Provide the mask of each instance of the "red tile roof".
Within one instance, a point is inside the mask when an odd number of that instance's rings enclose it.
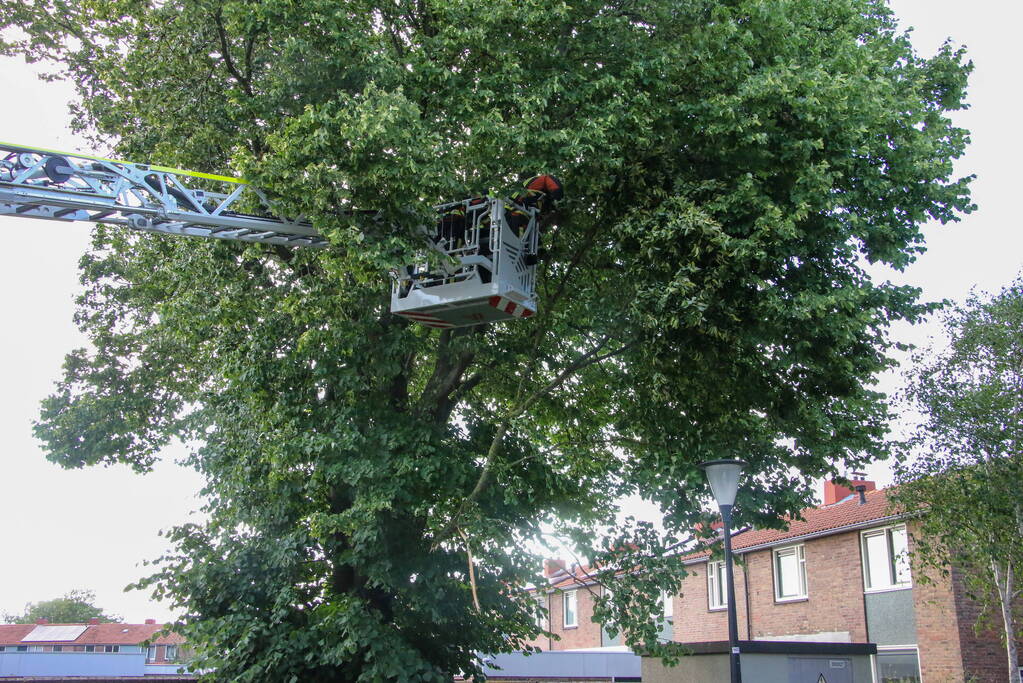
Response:
[[[549,577],[549,584],[546,588],[547,590],[558,589],[567,589],[595,583],[597,579],[592,575],[599,569],[595,567],[578,565],[574,565],[561,572],[559,572]]]
[[[755,529],[736,532],[732,537],[733,551],[740,552],[746,549],[767,545],[774,545],[790,539],[794,540],[801,537],[839,531],[843,528],[878,522],[900,515],[890,508],[886,489],[865,492],[865,503],[860,503],[858,493],[832,505],[808,508],[801,511],[801,519],[788,519],[787,529]],[[704,550],[691,553],[686,557],[696,559],[709,555],[709,551]]]
[[[879,489],[865,492],[865,503],[860,503],[858,494],[830,505],[807,508],[801,511],[801,519],[788,519],[788,529],[765,529],[740,531],[733,534],[732,541],[733,551],[740,552],[747,549],[780,543],[790,539],[794,540],[801,537],[832,532],[838,533],[844,528],[881,521],[900,516],[890,508],[886,490]],[[555,573],[548,578],[547,590],[568,589],[594,583],[593,573],[598,570],[593,567],[576,565]],[[710,554],[709,550],[697,550],[685,555],[685,559],[695,561],[705,558]],[[721,527],[720,521],[710,525],[717,530]]]
[[[184,638],[177,634],[164,635],[154,638],[154,634],[163,628],[164,624],[136,624],[104,623],[86,625],[85,631],[74,641],[32,641],[31,645],[61,644],[66,645],[136,645],[148,640],[155,644],[184,644]],[[23,639],[36,628],[39,624],[12,624],[10,625],[0,625],[0,645],[21,645]],[[66,625],[68,624],[44,624],[49,626]]]

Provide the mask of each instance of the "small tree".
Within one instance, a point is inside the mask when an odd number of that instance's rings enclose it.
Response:
[[[915,540],[914,559],[947,575],[952,564],[963,570],[967,588],[988,616],[1001,615],[1011,683],[1020,683],[1016,640],[1021,633],[1013,601],[1022,594],[1017,577],[1023,565],[1023,501],[1019,492],[1023,463],[1023,280],[1018,280],[991,299],[975,295],[948,315],[944,324],[951,343],[946,352],[917,356],[905,395],[906,402],[923,413],[922,423],[905,445],[908,452],[928,454],[899,466],[896,502],[921,514],[921,532]]]
[[[122,621],[121,617],[105,614],[102,609],[93,604],[96,598],[95,593],[90,590],[75,589],[70,591],[61,597],[36,603],[28,603],[23,615],[15,615],[5,614],[4,619],[7,623],[16,624],[28,624],[35,623],[40,619],[44,619],[50,623],[84,623],[95,617],[105,623]]]

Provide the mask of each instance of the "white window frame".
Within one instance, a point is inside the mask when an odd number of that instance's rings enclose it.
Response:
[[[177,657],[177,645],[165,645],[165,661],[174,661]]]
[[[536,624],[538,628],[545,632],[549,631],[549,619],[548,598],[548,594],[538,592],[535,597],[535,601],[543,611],[537,614],[536,619]]]
[[[922,668],[920,658],[919,647],[916,645],[896,645],[892,646],[878,646],[876,655],[870,655],[871,671],[871,677],[872,683],[879,683],[877,655],[892,653],[907,653],[911,651],[915,652],[917,657],[917,667],[920,672],[920,680],[923,681]]]
[[[727,579],[724,560],[716,560],[707,562],[708,608],[711,611],[715,611],[727,609],[728,603],[728,594],[725,586]]]
[[[674,597],[668,590],[662,590],[660,598],[662,608],[661,611],[662,612],[661,616],[666,620],[673,620],[674,615],[673,606],[674,608],[673,601]]]
[[[774,596],[777,603],[806,600],[808,595],[807,577],[805,559],[805,544],[798,544],[775,548],[772,552],[772,559],[774,583]],[[794,552],[797,560],[799,592],[794,595],[782,596],[781,591],[782,586],[780,557]]]
[[[563,628],[574,628],[578,627],[578,608],[577,589],[563,592]],[[571,613],[573,618],[571,622],[568,620],[570,610],[568,608],[570,602],[572,606]]]
[[[909,578],[904,582],[890,581],[877,586],[870,575],[869,564],[869,553],[867,547],[867,539],[883,534],[885,538],[886,556],[890,579],[894,579],[896,571],[895,560],[892,554],[893,548],[891,534],[893,530],[901,530],[905,534],[908,548],[908,531],[905,524],[895,524],[862,531],[860,535],[861,567],[863,578],[864,593],[875,593],[909,589],[912,588],[912,576],[908,557],[904,558],[905,568]]]

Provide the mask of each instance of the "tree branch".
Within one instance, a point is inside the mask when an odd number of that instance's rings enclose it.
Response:
[[[599,354],[600,350],[607,344],[611,337],[607,334],[595,347],[568,366],[544,387],[531,393],[520,403],[518,407],[509,413],[509,420],[519,416],[537,399],[555,389],[575,373],[584,368],[593,365],[620,354],[637,344],[639,340],[634,340],[623,345],[614,350],[604,354]]]
[[[213,17],[216,27],[221,47],[221,52],[224,59],[225,66],[229,72],[239,83],[245,92],[250,97],[254,96],[249,79],[241,74],[236,67],[230,53],[230,48],[227,34],[222,22],[222,10],[218,8]]]
[[[475,357],[475,353],[471,351],[451,352],[451,343],[458,338],[478,333],[478,327],[452,331],[447,329],[441,333],[434,370],[426,384],[418,403],[421,409],[429,414],[436,424],[444,424],[457,403],[451,399],[451,394],[460,388],[465,371],[470,367]]]
[[[460,520],[471,504],[477,500],[489,486],[493,478],[503,439],[513,420],[524,412],[534,400],[558,387],[569,377],[583,368],[603,361],[621,353],[637,343],[635,340],[603,354],[598,353],[611,340],[608,334],[596,346],[568,366],[555,378],[541,389],[531,393],[500,420],[490,446],[482,469],[473,490],[468,494],[447,524],[436,536],[433,544],[435,548],[441,543],[449,538],[458,527]]]

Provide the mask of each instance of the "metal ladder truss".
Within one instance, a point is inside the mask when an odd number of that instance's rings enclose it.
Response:
[[[0,142],[0,214],[52,220],[101,222],[151,232],[293,246],[324,247],[329,243],[312,226],[300,219],[292,220],[274,215],[265,196],[259,190],[236,178],[15,145]],[[242,206],[259,206],[266,210],[266,216],[232,210]]]

